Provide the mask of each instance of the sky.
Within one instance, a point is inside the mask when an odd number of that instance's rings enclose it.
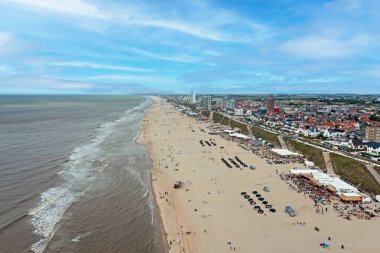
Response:
[[[341,93],[380,94],[380,0],[174,0],[63,0],[0,0],[0,94],[125,94],[148,93],[189,93],[194,89],[197,93],[242,94],[290,93],[329,94]]]

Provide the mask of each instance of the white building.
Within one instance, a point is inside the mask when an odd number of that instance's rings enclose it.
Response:
[[[320,133],[317,129],[313,128],[308,128],[310,129],[305,130],[303,134],[304,134],[305,137],[310,137],[315,138],[319,136],[320,134]]]
[[[212,110],[219,109],[223,107],[224,107],[223,99],[221,98],[214,98],[216,99],[212,99],[211,102],[211,108]]]
[[[328,129],[324,131],[323,136],[329,138],[331,138],[342,137],[346,135],[346,131],[345,130],[335,129]]]
[[[237,116],[243,116],[244,115],[244,111],[243,108],[237,108],[239,109],[234,109],[234,115]]]
[[[195,90],[192,90],[191,97],[191,103],[194,104],[196,103],[196,95]]]
[[[380,155],[380,142],[368,142],[367,144],[366,142],[367,148],[367,152],[373,155],[378,156]]]
[[[226,99],[225,106],[227,109],[231,109],[231,110],[235,109],[235,99],[228,99],[227,101]]]

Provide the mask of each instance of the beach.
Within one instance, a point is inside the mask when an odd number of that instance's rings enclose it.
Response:
[[[305,195],[293,190],[278,176],[294,168],[306,168],[301,164],[269,164],[262,158],[217,135],[209,135],[209,123],[200,123],[182,113],[169,103],[160,98],[154,98],[154,102],[145,114],[140,131],[138,142],[145,146],[152,162],[151,174],[153,190],[165,232],[169,252],[232,252],[318,252],[331,251],[376,253],[380,251],[380,219],[364,220],[345,220],[337,216],[331,206],[323,213],[316,213],[313,202]],[[271,212],[261,204],[264,214],[259,214],[240,193],[245,192],[252,196],[252,190],[260,193],[277,212]],[[248,165],[255,165],[255,170],[247,168],[226,167],[222,160],[236,157]],[[292,206],[297,214],[294,218],[284,212],[285,206]],[[184,184],[178,189],[173,188],[175,181],[180,181]],[[208,141],[216,145],[201,145],[199,141]],[[329,248],[320,247],[321,242],[329,243]],[[268,192],[262,189],[268,187]],[[319,231],[314,230],[317,226]]]

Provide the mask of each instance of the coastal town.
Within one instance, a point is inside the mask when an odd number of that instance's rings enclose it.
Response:
[[[305,95],[301,96],[280,95],[275,97],[271,95],[267,96],[202,96],[196,99],[192,96],[174,96],[173,100],[192,105],[191,108],[206,115],[213,112],[273,133],[306,141],[332,149],[336,149],[350,155],[357,155],[372,161],[380,161],[380,96],[363,96],[345,95],[337,96],[327,95],[309,96]]]
[[[145,116],[139,142],[145,145],[153,162],[152,181],[165,232],[169,252],[248,252],[251,246],[251,236],[255,235],[254,246],[260,252],[277,252],[281,249],[287,252],[304,252],[305,247],[310,252],[322,252],[327,249],[349,252],[377,252],[379,248],[378,229],[380,218],[380,189],[378,161],[375,154],[368,149],[377,139],[365,139],[371,134],[366,127],[377,127],[376,118],[377,112],[376,102],[360,109],[359,105],[347,107],[357,111],[357,115],[342,117],[340,125],[332,128],[317,128],[327,122],[338,122],[338,113],[317,113],[319,106],[308,110],[306,104],[299,105],[294,102],[278,102],[276,96],[271,95],[260,98],[225,98],[206,96],[197,97],[194,92],[189,96],[165,96],[154,98],[154,103]],[[310,130],[312,126],[305,127],[311,118],[315,123],[312,128],[321,129],[318,136],[310,137],[296,131],[300,129]],[[323,133],[344,129],[346,124],[354,124],[354,128],[345,129],[345,135],[326,137]],[[362,147],[352,147],[333,144],[344,138],[353,143],[360,139]],[[330,105],[326,102],[322,107],[339,109],[346,107]],[[364,124],[364,114],[371,120]],[[352,233],[346,233],[353,227]],[[345,114],[339,110],[339,115]]]

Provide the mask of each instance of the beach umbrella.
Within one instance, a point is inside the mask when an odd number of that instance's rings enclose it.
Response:
[[[251,197],[249,195],[245,195],[244,197],[245,199],[249,199]]]
[[[255,194],[259,193],[256,191],[251,192],[254,194]]]
[[[261,197],[257,199],[261,200],[259,201],[263,201],[265,199]]]
[[[276,211],[277,210],[273,208],[269,210],[271,211],[269,212],[271,212],[275,213]]]
[[[251,202],[254,200],[251,198],[249,198],[248,201]]]
[[[268,201],[264,201],[262,202],[264,205],[268,204]]]
[[[261,194],[256,194],[256,197],[261,197]]]
[[[244,192],[241,192],[241,195],[246,195],[248,193]]]

